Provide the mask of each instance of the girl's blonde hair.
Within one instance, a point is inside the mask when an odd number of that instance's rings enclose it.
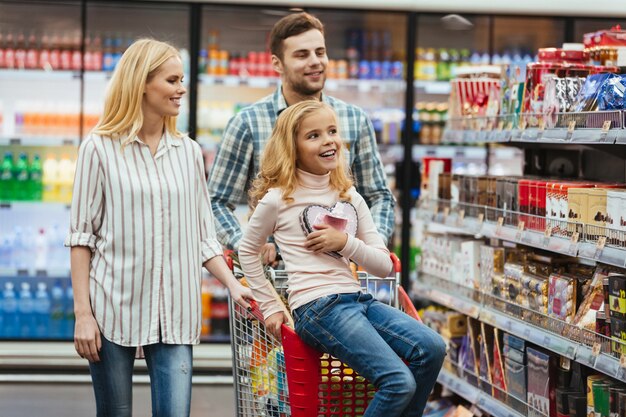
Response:
[[[263,152],[260,163],[260,169],[253,183],[249,193],[251,206],[253,210],[270,188],[282,188],[282,197],[285,202],[289,203],[293,201],[292,195],[297,185],[296,169],[297,151],[296,143],[300,127],[304,119],[315,112],[322,111],[331,112],[336,120],[336,115],[332,107],[320,101],[306,100],[286,108],[278,117],[271,136]],[[343,153],[343,147],[341,143],[337,150],[336,157],[338,161],[338,167],[330,172],[330,188],[339,191],[341,200],[350,201],[348,190],[353,184]]]
[[[156,73],[162,64],[172,57],[180,58],[178,51],[170,44],[152,39],[140,39],[133,43],[124,53],[114,71],[106,92],[104,111],[99,121],[92,131],[93,133],[117,139],[121,136],[128,137],[121,147],[123,147],[138,134],[143,124],[142,100],[146,84]],[[176,129],[176,116],[164,116],[164,127],[172,136],[181,137],[185,135]]]

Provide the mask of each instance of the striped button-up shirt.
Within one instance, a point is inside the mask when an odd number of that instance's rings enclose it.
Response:
[[[201,265],[209,259],[222,254],[222,248],[216,238],[201,150],[198,144],[187,137],[177,138],[165,133],[154,156],[147,145],[136,137],[122,150],[121,141],[92,135],[83,142],[79,150],[71,210],[70,231],[65,241],[66,246],[86,246],[92,250],[89,282],[91,307],[103,336],[114,343],[124,346],[140,346],[160,342],[170,344],[195,344],[199,342],[201,323]]]
[[[237,204],[246,203],[250,181],[256,176],[263,149],[272,132],[273,127],[280,111],[288,107],[280,88],[273,94],[242,110],[230,120],[226,128],[209,177],[209,190],[216,221],[217,238],[228,248],[237,250],[243,235],[241,228],[233,212]],[[346,156],[354,179],[357,191],[363,196],[370,209],[379,233],[387,241],[394,230],[394,212],[395,200],[387,185],[385,173],[376,144],[374,129],[370,120],[362,109],[326,95],[322,95],[322,100],[333,107],[337,115],[339,124],[338,128],[347,148]]]

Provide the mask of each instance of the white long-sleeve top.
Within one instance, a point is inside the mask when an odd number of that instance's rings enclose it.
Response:
[[[160,342],[170,344],[195,344],[199,342],[201,326],[201,272],[203,263],[213,257],[222,255],[222,248],[216,238],[208,192],[205,179],[203,159],[199,145],[187,137],[177,138],[165,133],[153,157],[147,144],[135,138],[121,151],[119,141],[92,134],[80,146],[74,185],[69,233],[65,242],[65,246],[86,246],[92,250],[89,281],[91,307],[102,334],[110,341],[123,346],[141,346]]]
[[[282,197],[282,189],[272,189],[262,198],[252,214],[239,250],[239,257],[242,269],[265,318],[281,310],[280,306],[271,293],[271,283],[266,280],[259,255],[261,248],[267,241],[268,236],[272,235],[280,249],[288,277],[289,308],[293,310],[309,302],[330,294],[357,292],[361,290],[360,284],[353,278],[348,261],[352,260],[372,275],[384,277],[390,273],[392,268],[389,252],[377,230],[365,200],[352,188],[348,191],[358,215],[358,225],[356,237],[349,235],[345,247],[339,252],[343,257],[337,259],[323,253],[315,253],[305,247],[306,235],[300,224],[300,214],[307,206],[316,205],[332,206],[339,200],[339,193],[329,187],[330,174],[320,176],[297,170],[299,185],[292,196],[294,201],[286,204]]]

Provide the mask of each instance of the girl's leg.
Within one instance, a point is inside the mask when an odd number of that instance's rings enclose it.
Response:
[[[417,384],[417,389],[403,415],[407,417],[421,417],[429,395],[435,384],[446,354],[446,346],[440,335],[428,327],[396,309],[372,299],[368,304],[366,315],[372,325],[391,348],[401,357],[406,360]]]
[[[414,375],[399,357],[405,357],[415,366],[425,366],[428,370],[425,375],[435,374],[435,380],[445,352],[445,346],[437,334],[431,346],[421,346],[432,337],[421,339],[416,334],[429,330],[403,313],[394,309],[392,325],[378,313],[374,319],[383,323],[372,324],[367,312],[372,302],[372,295],[357,293],[334,295],[321,298],[295,311],[296,331],[304,341],[318,349],[329,353],[345,362],[375,385],[379,389],[367,409],[364,417],[378,416],[393,417],[402,415],[407,408],[419,407],[423,398],[427,397],[432,387],[429,381],[415,378],[420,374]],[[421,408],[410,416],[421,416],[424,403]],[[379,332],[378,328],[388,327],[394,331]],[[386,341],[391,332],[393,342]],[[429,390],[424,394],[416,394],[424,390]],[[429,361],[436,361],[432,366]]]
[[[152,412],[153,417],[184,417],[190,415],[192,375],[192,345],[173,345],[158,343],[143,347],[151,382]]]
[[[101,337],[102,345],[99,355],[101,362],[89,363],[96,401],[97,417],[132,417],[132,375],[136,348],[120,346]]]

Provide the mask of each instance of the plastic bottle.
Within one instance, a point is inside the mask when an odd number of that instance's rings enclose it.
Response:
[[[13,168],[14,192],[14,200],[24,201],[28,199],[29,189],[30,189],[29,178],[28,158],[25,153],[21,153]]]
[[[26,68],[26,41],[25,36],[23,32],[19,32],[17,36],[15,51],[15,68],[22,70]]]
[[[215,336],[224,336],[229,335],[230,329],[229,324],[228,301],[228,292],[222,285],[214,285],[212,288],[211,313],[211,326],[212,330],[211,334]]]
[[[34,306],[33,295],[31,291],[30,284],[27,282],[22,282],[17,303],[19,317],[20,329],[19,336],[26,338],[30,337],[34,333],[35,323],[33,310]]]
[[[15,49],[13,34],[10,32],[8,32],[5,39],[4,58],[4,67],[8,69],[12,69],[16,68]]]
[[[51,303],[50,308],[50,327],[49,334],[50,338],[62,338],[62,330],[64,327],[64,290],[60,280],[57,280],[52,287],[50,292],[51,294],[50,299]]]
[[[0,69],[6,68],[5,67],[5,53],[4,36],[2,32],[0,32]]]
[[[28,195],[28,199],[32,201],[41,201],[42,197],[43,188],[42,181],[43,171],[41,161],[39,155],[35,154],[31,163],[29,167],[29,185],[30,187]]]
[[[31,32],[28,38],[26,51],[25,66],[28,69],[34,69],[38,68],[39,60],[39,51],[37,39],[34,31]]]
[[[42,183],[43,189],[42,200],[45,202],[55,202],[59,201],[59,164],[54,155],[49,153],[44,162],[43,167]]]
[[[207,278],[203,278],[202,282],[201,291],[201,298],[202,306],[201,315],[202,319],[201,324],[201,336],[208,336],[211,332],[211,304],[212,296],[211,289]]]
[[[3,308],[2,312],[4,325],[0,330],[0,334],[5,338],[14,338],[18,335],[19,329],[19,324],[17,306],[17,297],[14,289],[14,285],[11,281],[4,284],[3,295]]]
[[[40,281],[37,285],[37,289],[35,295],[34,305],[35,327],[35,336],[38,338],[44,338],[48,337],[48,331],[51,318],[50,316],[51,308],[51,301],[50,296],[47,290],[47,285]]]
[[[35,253],[34,266],[37,271],[45,271],[48,266],[48,242],[45,231],[42,227],[38,232],[34,240]]]
[[[64,154],[59,162],[58,171],[59,195],[59,202],[70,204],[71,202],[75,165],[75,163],[71,160],[70,160],[68,155]]]
[[[2,163],[0,166],[0,201],[12,201],[14,192],[13,167],[13,156],[11,152],[6,152]]]

